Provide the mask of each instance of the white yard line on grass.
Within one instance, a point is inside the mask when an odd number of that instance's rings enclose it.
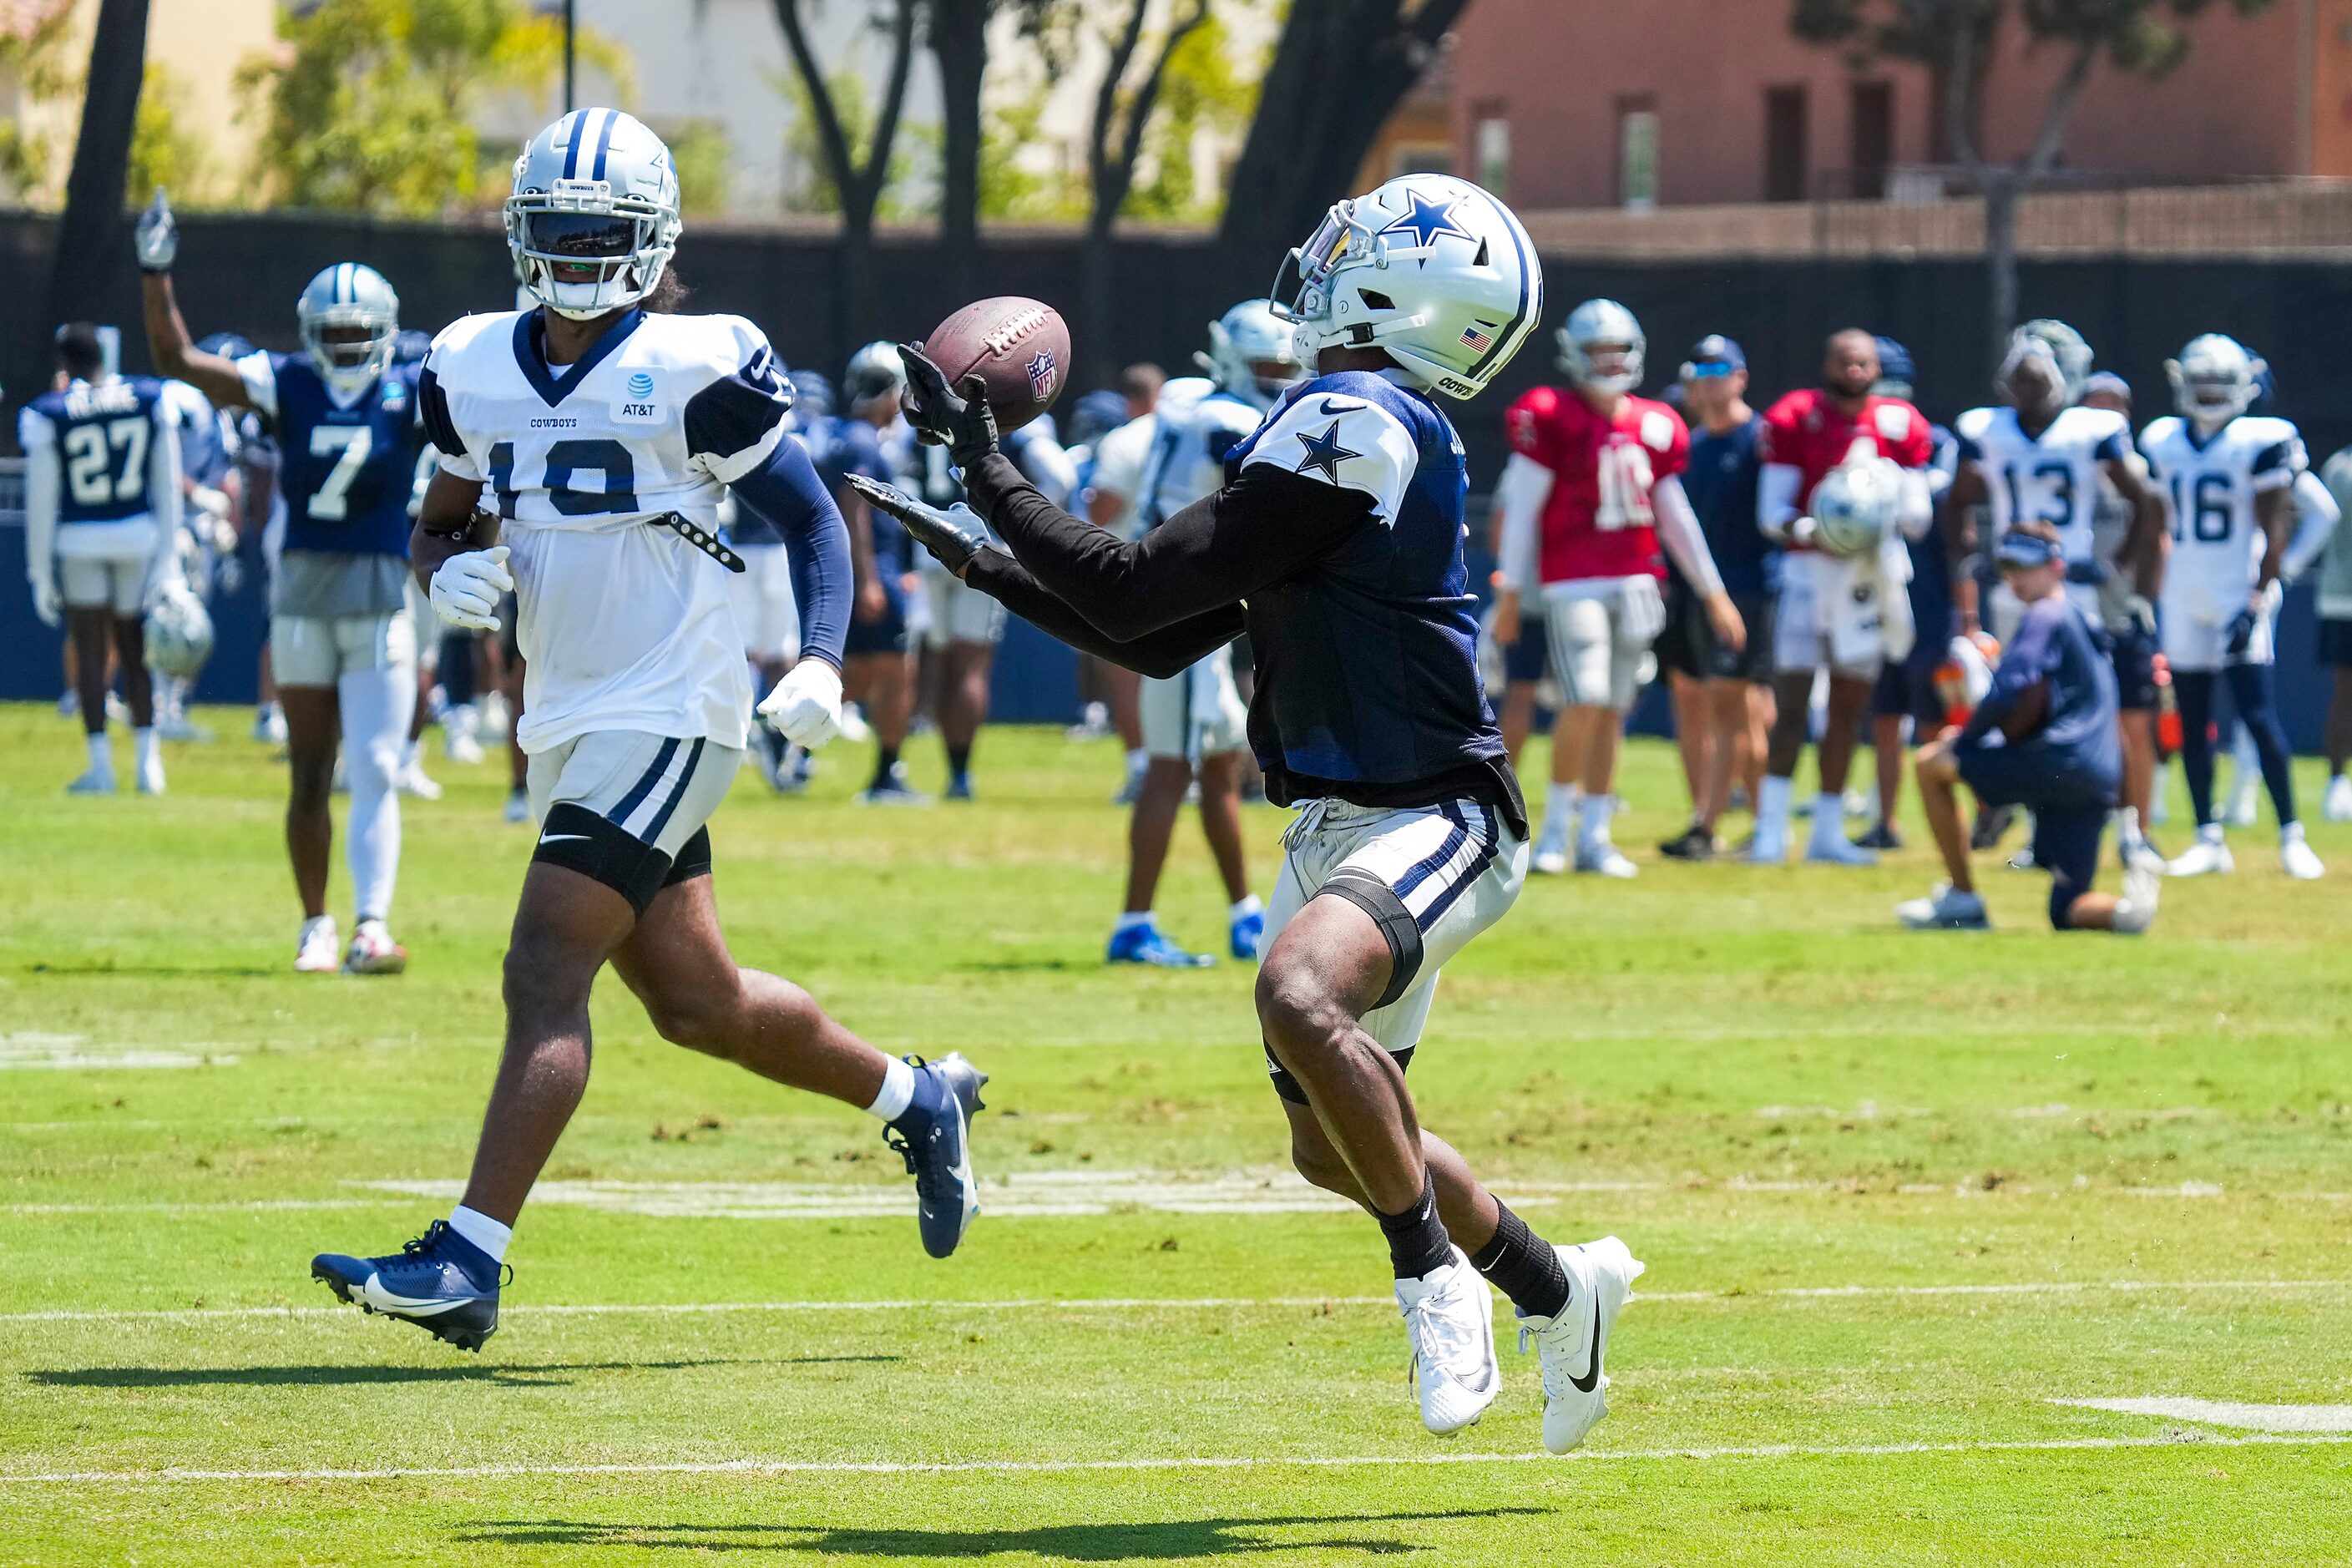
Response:
[[[1768,1460],[2049,1452],[2095,1452],[2159,1448],[2329,1446],[2352,1442],[2352,1434],[2310,1433],[2218,1436],[2176,1430],[2158,1436],[1837,1446],[1779,1445],[1624,1450],[1580,1449],[1561,1457],[1541,1452],[1350,1456],[1186,1457],[1102,1460],[801,1461],[784,1459],[362,1468],[97,1470],[0,1473],[0,1485],[124,1485],[204,1482],[306,1482],[655,1476],[1074,1474],[1305,1468],[1337,1469],[1581,1462]]]
[[[964,1311],[1085,1311],[1197,1310],[1394,1306],[1389,1295],[1304,1295],[1263,1297],[1129,1298],[1016,1298],[988,1300],[898,1299],[845,1300],[810,1300],[686,1303],[519,1304],[502,1307],[502,1317],[674,1316],[919,1310]],[[1718,1291],[1636,1292],[1635,1303],[1738,1305],[1763,1300],[1823,1300],[1960,1297],[2009,1298],[2063,1295],[2231,1292],[2257,1293],[2352,1289],[2352,1279],[2156,1281],[2056,1281],[1987,1284],[1797,1287]],[[117,1322],[344,1316],[360,1321],[351,1307],[310,1305],[134,1309],[117,1310],[55,1310],[0,1313],[0,1322]]]

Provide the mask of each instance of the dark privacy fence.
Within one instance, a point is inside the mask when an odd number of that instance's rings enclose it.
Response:
[[[1691,342],[1712,331],[1738,338],[1749,355],[1756,402],[1811,381],[1828,332],[1854,324],[1903,340],[1920,367],[1917,401],[1939,420],[1989,398],[1984,268],[1974,258],[1582,261],[1547,257],[1545,325],[1493,391],[1455,412],[1482,491],[1503,462],[1500,414],[1513,397],[1553,374],[1549,331],[1577,300],[1605,293],[1630,305],[1648,331],[1652,391],[1666,383]],[[2278,377],[2279,412],[2302,425],[2315,463],[2352,436],[2352,268],[2308,258],[2270,261],[2134,258],[2030,261],[2021,268],[2024,310],[2070,320],[2137,389],[2141,421],[2169,409],[2161,362],[2199,331],[2229,331],[2268,357]],[[1082,258],[1074,236],[1029,230],[994,234],[976,258],[947,258],[926,236],[885,236],[869,263],[879,319],[853,325],[842,320],[835,247],[824,232],[689,226],[677,259],[694,310],[740,312],[761,325],[787,363],[836,373],[847,351],[865,336],[916,337],[969,300],[997,292],[1030,294],[1076,313]],[[268,347],[295,348],[293,302],[307,279],[327,263],[354,258],[379,268],[401,293],[404,322],[430,331],[467,311],[509,309],[513,292],[502,233],[492,224],[451,227],[288,214],[185,218],[176,286],[192,332],[234,330]],[[1265,290],[1280,258],[1227,253],[1207,236],[1145,236],[1118,239],[1108,363],[1150,359],[1181,372],[1204,341],[1206,323],[1236,300]],[[16,310],[0,364],[10,415],[47,379],[47,322],[37,318],[49,274],[55,220],[20,214],[0,216],[0,292]],[[55,663],[11,572],[0,591],[0,696],[52,695]],[[1062,717],[1073,690],[1063,663],[1041,649],[1035,658],[1009,652],[1000,686],[1005,716]],[[2310,668],[2306,607],[2294,606],[2281,658],[2298,743],[2314,745],[2324,683]],[[124,329],[126,367],[145,368],[137,284],[125,237],[121,254],[87,258],[110,277],[111,318]],[[217,658],[206,676],[207,693],[226,700],[249,689],[250,673]]]

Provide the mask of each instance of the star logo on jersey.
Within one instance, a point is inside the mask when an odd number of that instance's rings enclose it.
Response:
[[[1301,473],[1315,470],[1321,472],[1329,482],[1338,482],[1339,465],[1346,460],[1363,456],[1360,452],[1347,448],[1339,439],[1339,420],[1336,419],[1318,436],[1299,432],[1296,436],[1307,450],[1294,471]]]
[[[1378,232],[1381,234],[1406,233],[1412,235],[1415,248],[1427,248],[1438,235],[1451,235],[1468,240],[1475,238],[1455,221],[1453,215],[1461,204],[1460,198],[1444,202],[1433,200],[1416,192],[1408,192],[1409,209]]]

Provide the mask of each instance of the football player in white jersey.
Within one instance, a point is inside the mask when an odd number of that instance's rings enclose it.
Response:
[[[2120,835],[2126,860],[2153,859],[2143,835],[2153,795],[2156,624],[2154,604],[2161,590],[2166,552],[2163,502],[2133,460],[2127,416],[2079,402],[2094,356],[2080,334],[2063,322],[2041,319],[2017,328],[1995,383],[2007,405],[1969,410],[1954,422],[1961,446],[1958,470],[1946,498],[1945,526],[1957,558],[1990,562],[2001,534],[2020,521],[2042,521],[2057,531],[2065,552],[2068,597],[2112,637],[2124,754]],[[2023,608],[2003,582],[1965,579],[1958,585],[1964,632],[1986,626],[2004,644],[2015,634]],[[2101,554],[2096,524],[2103,492],[2111,490],[2131,511],[2132,521],[2114,555]],[[2121,628],[2102,616],[2102,587],[2118,574],[2131,578]],[[1978,539],[1973,521],[1979,505],[1989,513],[1988,537]]]
[[[1228,897],[1228,949],[1236,959],[1255,960],[1264,931],[1264,905],[1248,888],[1241,824],[1242,757],[1248,713],[1234,680],[1230,647],[1219,647],[1171,679],[1143,678],[1138,698],[1148,766],[1132,807],[1127,898],[1106,952],[1108,962],[1182,968],[1209,966],[1215,958],[1181,948],[1159,929],[1153,911],[1157,886],[1182,802],[1197,775],[1201,823]],[[1163,398],[1156,413],[1154,436],[1134,501],[1143,532],[1224,485],[1224,456],[1256,429],[1280,395],[1304,375],[1290,324],[1277,318],[1268,300],[1239,303],[1210,326],[1211,351],[1199,358],[1212,383],[1207,395],[1190,400]]]
[[[537,309],[461,319],[436,339],[417,394],[442,464],[417,517],[414,558],[437,613],[451,625],[494,630],[499,595],[513,588],[528,688],[520,734],[541,834],[521,892],[505,965],[506,1046],[463,1202],[404,1251],[375,1258],[320,1255],[311,1268],[341,1299],[414,1321],[459,1348],[477,1349],[496,1327],[503,1254],[523,1202],[583,1092],[590,1062],[589,989],[609,961],[668,1040],[870,1110],[916,1173],[923,1243],[935,1257],[951,1253],[977,1207],[966,1134],[983,1078],[957,1054],[938,1064],[893,1060],[841,1027],[798,986],[735,963],[717,921],[707,820],[728,791],[745,747],[750,703],[744,648],[726,590],[730,552],[715,537],[724,490],[778,526],[793,561],[803,628],[799,658],[759,709],[792,742],[820,745],[838,731],[852,570],[845,524],[799,444],[787,438],[791,390],[759,329],[740,317],[656,313],[680,226],[677,182],[667,147],[631,116],[601,107],[570,112],[532,138],[516,162],[506,218],[509,247]]]
[[[2325,874],[2297,816],[2285,737],[2277,710],[2273,674],[2279,584],[2295,522],[2295,484],[2308,464],[2299,433],[2288,420],[2249,414],[2262,363],[2231,337],[2210,333],[2193,340],[2167,366],[2179,414],[2153,421],[2141,434],[2140,447],[2171,504],[2173,552],[2162,595],[2164,645],[2182,721],[2182,763],[2199,825],[2197,841],[2168,868],[2176,877],[2227,872],[2234,868],[2213,799],[2212,710],[2216,681],[2227,680],[2234,707],[2255,742],[2262,772],[2281,825],[2281,863],[2291,877],[2310,880]]]

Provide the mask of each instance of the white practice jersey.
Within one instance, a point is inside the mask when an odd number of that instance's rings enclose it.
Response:
[[[1225,485],[1225,456],[1257,429],[1266,417],[1265,410],[1230,393],[1218,391],[1170,407],[1164,402],[1156,413],[1158,424],[1140,488],[1141,527],[1147,531],[1190,505],[1215,492]]]
[[[2058,531],[2070,565],[2097,561],[2095,524],[2101,496],[2103,463],[2126,461],[2132,447],[2126,416],[2112,411],[2076,406],[2064,409],[2036,437],[2025,432],[2013,407],[1977,408],[1961,415],[1955,425],[1962,459],[1977,463],[1988,487],[1990,530],[1983,543],[1988,550],[2016,522],[2028,520],[2047,523]],[[2071,585],[2089,602],[2096,593],[2088,584]],[[2095,614],[2095,602],[2083,606]]]
[[[2140,435],[2140,447],[2170,504],[2173,550],[2167,568],[2162,596],[2163,614],[2210,626],[2225,625],[2245,606],[2267,544],[2256,521],[2256,496],[2294,484],[2308,462],[2299,433],[2291,422],[2273,416],[2241,416],[2200,443],[2186,419],[2169,416],[2151,422]]]
[[[788,428],[792,390],[760,330],[740,317],[637,313],[609,331],[581,363],[554,373],[544,363],[536,312],[472,315],[446,327],[436,341],[418,395],[445,471],[486,484],[481,504],[499,512],[519,597],[518,643],[529,664],[519,744],[535,753],[592,731],[626,730],[742,747],[751,698],[743,650],[722,565],[652,518],[672,510],[715,534],[726,485],[763,466]]]

